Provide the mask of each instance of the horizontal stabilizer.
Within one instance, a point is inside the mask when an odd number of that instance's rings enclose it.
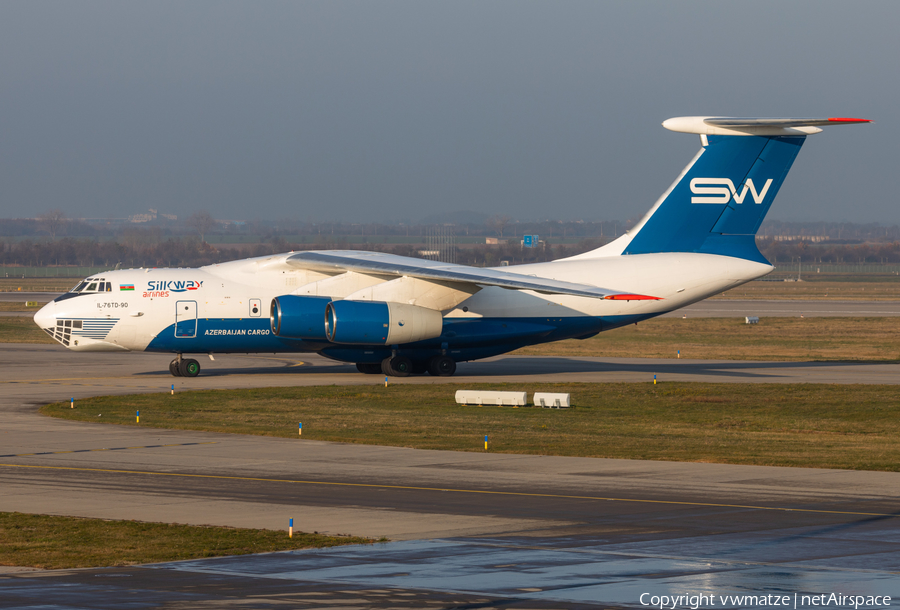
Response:
[[[678,132],[705,135],[746,135],[769,136],[808,135],[821,132],[821,127],[827,126],[866,123],[872,122],[866,119],[850,118],[755,118],[689,116],[691,117],[677,117],[666,120],[661,124],[667,129]]]
[[[820,126],[835,125],[853,123],[866,123],[871,121],[866,119],[850,118],[708,118],[703,121],[709,125],[728,126],[734,127],[741,126],[747,127],[756,126],[777,126],[788,127],[811,126]]]

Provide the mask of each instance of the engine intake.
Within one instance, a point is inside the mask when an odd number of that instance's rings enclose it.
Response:
[[[410,343],[440,336],[444,319],[439,311],[416,306],[391,302],[351,301],[344,300],[328,303],[325,310],[325,327],[328,340],[335,343],[352,344],[389,345]]]
[[[325,321],[326,306],[331,301],[329,297],[284,295],[276,297],[272,300],[270,312],[271,329],[275,336],[286,338],[297,338],[309,340],[326,340]]]

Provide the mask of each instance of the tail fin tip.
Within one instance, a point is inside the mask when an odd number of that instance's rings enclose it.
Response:
[[[596,250],[572,258],[582,258],[672,252],[695,252],[742,258],[768,264],[755,246],[755,235],[803,143],[808,135],[821,132],[824,126],[871,123],[868,119],[840,117],[824,118],[757,118],[690,116],[670,118],[662,123],[665,128],[675,132],[700,134],[702,149],[644,217],[622,237]]]
[[[865,119],[843,117],[821,118],[770,118],[703,116],[672,117],[662,123],[663,127],[675,132],[705,135],[783,136],[802,136],[822,132],[822,127],[848,124],[871,123],[871,120]]]

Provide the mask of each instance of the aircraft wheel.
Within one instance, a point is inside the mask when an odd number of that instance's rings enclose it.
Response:
[[[435,356],[428,361],[428,372],[434,376],[452,376],[456,371],[456,362],[451,358],[447,356]]]
[[[379,363],[356,363],[356,367],[360,373],[367,374],[379,374],[383,373],[382,369],[382,365],[379,361]]]
[[[169,370],[170,374],[177,377],[181,375],[177,359],[173,359],[169,364]]]
[[[183,359],[179,367],[179,371],[183,377],[194,377],[198,376],[200,369],[199,362],[193,359]]]
[[[412,372],[413,366],[412,362],[410,359],[403,356],[398,356],[388,360],[388,366],[391,372],[387,374],[399,377],[407,377]]]

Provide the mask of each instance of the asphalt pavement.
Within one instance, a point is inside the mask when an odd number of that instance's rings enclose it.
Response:
[[[900,566],[900,473],[850,471],[434,451],[62,421],[35,414],[41,403],[88,396],[175,390],[335,384],[380,385],[383,378],[359,374],[354,368],[311,355],[222,355],[202,362],[204,372],[197,379],[172,378],[166,370],[168,355],[75,353],[55,345],[0,345],[0,510],[106,518],[285,529],[290,518],[299,530],[389,538],[390,543],[96,570],[10,571],[0,578],[0,607],[88,608],[213,606],[218,607],[513,607],[518,608],[639,607],[641,594],[838,593],[894,594],[898,589]],[[807,381],[897,384],[898,365],[577,358],[500,357],[461,365],[455,378],[397,378],[391,383],[446,383],[448,393],[467,382],[493,382],[590,381],[704,380],[767,383]]]

